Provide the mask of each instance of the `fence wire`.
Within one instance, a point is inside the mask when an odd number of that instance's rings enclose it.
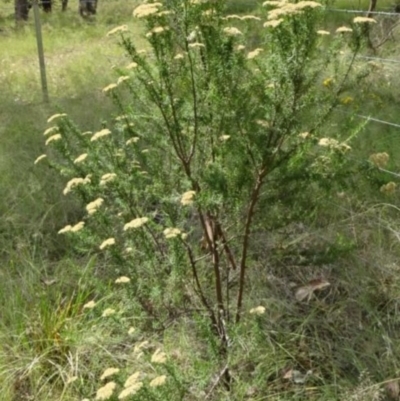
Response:
[[[390,11],[392,12],[378,11],[359,10],[345,9],[326,8],[326,11],[329,12],[349,13],[354,14],[365,14],[376,15],[395,16],[400,17],[400,12],[396,12]]]
[[[363,59],[371,61],[379,61],[385,63],[391,63],[400,64],[400,59],[392,59],[384,58],[369,56],[364,56],[360,55],[356,57],[359,59]]]

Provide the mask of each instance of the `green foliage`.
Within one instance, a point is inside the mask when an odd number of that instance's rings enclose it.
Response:
[[[281,9],[282,19],[272,18],[265,26],[262,47],[249,50],[245,35],[233,23],[238,19],[243,30],[259,24],[260,17],[225,17],[225,2],[209,3],[171,0],[161,7],[158,3],[140,5],[133,15],[145,21],[150,50],[140,50],[125,32],[125,27],[116,28],[110,34],[121,33],[121,43],[131,60],[131,64],[119,68],[119,80],[103,89],[121,109],[121,114],[112,122],[104,122],[102,131],[84,133],[62,113],[48,119],[58,124],[45,132],[47,143],[59,156],[48,155],[48,164],[69,180],[63,194],[75,192],[86,207],[87,215],[61,230],[80,251],[100,250],[118,266],[117,273],[130,276],[132,298],[158,323],[188,307],[201,307],[209,317],[212,329],[219,340],[221,357],[228,352],[228,327],[240,321],[246,290],[247,268],[254,255],[250,235],[260,221],[272,230],[277,224],[285,226],[301,218],[302,209],[290,213],[299,186],[311,185],[326,191],[340,178],[346,181],[347,143],[351,138],[328,138],[321,134],[343,91],[351,70],[352,61],[346,66],[339,64],[337,55],[346,37],[338,35],[322,48],[318,28],[320,13],[317,3],[301,5],[295,14]],[[361,46],[360,33],[348,36],[354,52]],[[327,79],[323,72],[332,69],[333,75]],[[281,210],[284,222],[276,211],[277,205]],[[230,380],[227,370],[225,380]]]

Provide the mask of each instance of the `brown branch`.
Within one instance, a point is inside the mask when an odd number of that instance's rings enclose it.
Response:
[[[213,265],[215,280],[215,286],[218,308],[219,311],[225,311],[223,300],[223,295],[221,278],[219,266],[219,256],[217,244],[217,240],[214,228],[215,226],[213,217],[208,214],[205,216],[203,212],[199,208],[198,211],[199,217],[208,249],[211,253],[213,260]],[[217,327],[220,332],[219,324]],[[220,323],[220,319],[218,319],[218,323]]]
[[[201,301],[208,311],[213,324],[217,327],[217,320],[215,316],[215,314],[208,302],[204,294],[198,275],[196,265],[196,261],[194,257],[193,252],[190,246],[184,240],[183,243],[187,251],[189,258],[192,270],[192,272],[196,285],[199,297],[200,297]]]
[[[393,39],[393,33],[394,29],[398,27],[400,24],[400,22],[397,22],[390,28],[388,34],[387,32],[386,37],[381,40],[381,42],[375,45],[375,49],[379,48],[380,47],[388,41],[392,36]]]
[[[222,284],[220,270],[220,261],[217,243],[218,237],[216,228],[216,224],[213,217],[208,213],[204,221],[205,225],[205,233],[207,238],[209,238],[210,249],[212,256],[212,261],[214,270],[215,282],[215,286],[218,308],[218,310],[224,310],[223,296],[222,289]]]
[[[250,203],[247,214],[245,225],[244,235],[242,249],[242,254],[240,266],[239,290],[237,303],[236,322],[237,324],[240,320],[240,313],[242,305],[244,292],[245,276],[247,256],[251,227],[256,205],[259,198],[260,191],[263,184],[263,181],[268,171],[265,166],[258,174],[255,186],[251,195]]]
[[[221,237],[222,241],[223,248],[229,262],[233,270],[236,270],[236,263],[234,257],[226,239],[225,235],[219,222],[217,222],[216,225],[216,229],[219,237]]]

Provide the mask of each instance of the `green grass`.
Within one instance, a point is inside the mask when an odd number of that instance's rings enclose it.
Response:
[[[122,22],[127,23],[134,34],[140,37],[141,28],[130,17],[135,1],[112,1],[101,4],[96,23],[82,21],[74,9],[62,14],[42,15],[43,35],[50,104],[43,104],[35,38],[32,20],[20,32],[13,32],[11,19],[7,19],[6,30],[0,33],[1,60],[0,83],[2,90],[0,96],[0,135],[2,139],[0,150],[0,244],[2,265],[0,269],[1,282],[0,297],[0,384],[3,401],[23,400],[33,396],[37,401],[64,400],[76,400],[77,394],[91,396],[97,384],[93,377],[100,374],[107,363],[113,364],[117,356],[110,358],[109,352],[121,339],[115,335],[116,330],[107,325],[92,329],[98,319],[98,315],[86,320],[82,305],[92,298],[101,301],[108,292],[106,275],[99,262],[95,265],[84,259],[68,259],[69,245],[56,232],[78,213],[73,200],[61,196],[64,184],[48,167],[32,165],[37,156],[45,152],[43,136],[47,118],[58,111],[65,111],[85,130],[101,127],[101,121],[113,117],[116,108],[103,96],[102,88],[115,80],[113,65],[128,62],[113,38],[106,38],[107,32]],[[67,386],[67,379],[78,372],[92,385],[77,383]],[[103,271],[101,280],[96,283],[95,276],[99,271]],[[3,15],[4,8],[0,8],[0,19]]]
[[[68,220],[68,214],[73,213],[73,202],[59,198],[63,183],[56,180],[51,171],[40,166],[33,168],[33,162],[37,156],[45,152],[42,136],[48,117],[58,111],[65,111],[85,130],[100,126],[101,120],[111,117],[115,110],[113,105],[108,102],[102,92],[103,88],[115,79],[115,74],[111,68],[115,65],[128,62],[114,39],[105,37],[108,31],[121,21],[122,16],[130,15],[134,2],[126,2],[122,6],[115,2],[106,3],[99,11],[99,17],[96,24],[83,21],[70,11],[66,14],[43,15],[43,36],[45,52],[47,80],[50,99],[50,104],[43,104],[35,36],[31,20],[21,33],[0,36],[0,45],[2,49],[2,67],[0,71],[0,85],[2,89],[0,96],[0,112],[2,145],[0,151],[0,172],[2,177],[0,209],[5,219],[1,229],[4,234],[1,240],[14,245],[19,242],[40,244],[49,239],[46,246],[48,254],[53,254],[59,246],[60,240],[54,240],[54,232]],[[140,35],[140,27],[132,20],[126,21],[133,32]],[[44,186],[44,182],[51,182],[50,186]],[[16,239],[16,233],[20,233]]]
[[[334,0],[332,4],[336,7],[347,9],[356,9],[361,10],[368,9],[370,2],[369,0]],[[394,0],[378,0],[376,10],[380,10],[391,7],[392,5],[396,3],[396,1]]]

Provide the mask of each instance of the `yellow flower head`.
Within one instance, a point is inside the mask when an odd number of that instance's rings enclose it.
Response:
[[[191,43],[187,46],[190,48],[196,48],[200,47],[204,48],[206,46],[202,43],[196,42],[192,43]]]
[[[380,168],[384,168],[387,164],[389,160],[389,154],[385,152],[381,152],[383,153],[378,153],[372,154],[369,158],[370,162],[371,162],[376,166]]]
[[[180,229],[176,228],[168,228],[163,231],[163,232],[166,239],[169,239],[174,238],[178,236],[182,233]]]
[[[269,20],[275,20],[279,18],[284,16],[288,16],[297,15],[302,13],[304,9],[308,8],[312,8],[322,7],[321,4],[314,1],[300,1],[296,3],[289,3],[284,0],[280,1],[267,1],[262,5],[269,5],[277,7],[270,11],[268,17]]]
[[[75,232],[79,231],[84,227],[85,223],[82,221],[78,223],[71,227],[70,232]]]
[[[104,386],[98,389],[96,395],[95,400],[99,400],[100,401],[104,400],[108,400],[112,395],[116,386],[116,383],[114,382],[109,382]]]
[[[258,48],[248,53],[247,58],[248,59],[253,59],[259,55],[263,50],[262,48]]]
[[[58,131],[58,127],[57,126],[53,126],[45,130],[45,133],[44,131],[43,136],[46,136],[57,131]]]
[[[115,239],[113,238],[109,238],[102,242],[103,243],[99,246],[100,250],[106,249],[105,248],[115,244]]]
[[[124,390],[119,394],[118,399],[121,400],[126,398],[137,393],[143,385],[143,383],[142,382],[138,382],[130,386],[124,388]]]
[[[89,215],[94,214],[103,203],[104,201],[105,200],[101,198],[97,198],[97,199],[89,203],[86,207],[86,209]]]
[[[321,138],[318,143],[319,146],[326,147],[337,147],[339,143],[336,139],[332,138]]]
[[[180,201],[182,205],[189,205],[193,203],[193,199],[196,193],[196,192],[192,190],[184,193],[181,198],[181,201]]]
[[[49,123],[55,120],[56,119],[61,118],[67,116],[67,114],[63,113],[55,114],[48,118],[47,123]]]
[[[280,19],[272,20],[268,21],[263,24],[264,27],[270,27],[274,28],[280,25],[284,20],[281,17]]]
[[[265,313],[266,308],[263,306],[257,306],[259,307],[252,308],[249,313],[252,314],[261,315]]]
[[[111,134],[111,131],[108,129],[103,129],[93,134],[93,135],[90,139],[90,141],[95,141],[102,137],[107,136]]]
[[[62,138],[61,134],[56,134],[51,136],[46,140],[45,144],[46,146],[50,143],[54,141],[57,141],[61,139]]]
[[[209,9],[202,12],[203,17],[204,16],[211,16],[215,13],[214,9]]]
[[[133,137],[131,138],[126,141],[126,145],[131,145],[129,144],[136,143],[139,139],[139,137]]]
[[[326,88],[330,88],[333,85],[334,81],[332,77],[330,77],[326,79],[323,82],[323,86],[328,87]]]
[[[117,85],[119,85],[123,82],[130,79],[130,76],[120,76],[117,81]]]
[[[117,121],[120,121],[128,119],[129,116],[125,114],[123,115],[118,116],[114,119]]]
[[[347,96],[343,98],[339,101],[343,104],[346,105],[352,103],[354,99],[352,97],[348,96]]]
[[[82,154],[75,159],[73,163],[76,164],[78,164],[82,162],[86,159],[88,155],[87,153],[84,153]]]
[[[227,27],[223,29],[224,33],[225,33],[230,36],[238,36],[242,35],[242,32],[238,29],[235,27]]]
[[[48,156],[45,154],[43,154],[39,156],[34,162],[35,165],[41,161],[42,160],[46,158]]]
[[[179,53],[175,55],[174,58],[175,60],[184,59],[184,55],[181,53]]]
[[[149,384],[150,387],[157,387],[163,385],[166,381],[166,377],[165,375],[161,375],[152,380]]]
[[[154,353],[151,358],[151,362],[154,363],[159,364],[163,364],[165,363],[167,359],[166,354],[159,349],[157,349]]]
[[[267,7],[265,6],[282,7],[288,3],[288,0],[268,0],[263,3],[262,6]]]
[[[158,2],[154,3],[147,3],[139,5],[133,12],[133,16],[137,18],[144,18],[158,13],[158,8],[162,6],[162,4]]]
[[[100,185],[102,186],[109,182],[113,181],[117,176],[115,173],[107,173],[102,176],[100,180]]]
[[[74,188],[79,185],[83,185],[87,184],[91,182],[90,175],[89,175],[84,178],[74,178],[69,181],[66,186],[64,190],[63,189],[63,194],[66,195]]]
[[[104,380],[104,379],[113,375],[119,372],[121,370],[117,368],[107,368],[103,373],[100,378],[100,380]]]
[[[353,31],[352,29],[345,26],[340,26],[342,27],[337,28],[335,32],[338,33],[348,33]]]
[[[116,311],[115,310],[111,308],[108,308],[104,310],[102,314],[102,317],[107,317],[112,315],[116,313]]]
[[[92,300],[90,301],[84,305],[83,304],[83,309],[93,309],[95,307],[96,303]]]
[[[58,234],[62,234],[68,232],[70,232],[72,227],[71,225],[68,225],[58,231]]]
[[[140,377],[140,372],[138,371],[128,377],[124,384],[125,389],[126,388],[131,386],[137,383]]]
[[[352,149],[351,146],[350,146],[344,142],[343,142],[338,145],[337,149],[343,151],[341,152],[345,152],[348,151]]]
[[[356,17],[353,19],[353,23],[376,23],[376,20],[372,18],[366,17]]]
[[[133,69],[137,67],[138,65],[137,63],[133,62],[129,64],[124,68],[129,69]]]
[[[130,282],[130,278],[125,276],[123,276],[119,277],[119,278],[115,280],[115,283],[119,284],[128,283]]]
[[[142,218],[138,218],[134,219],[128,223],[127,222],[124,226],[124,231],[135,228],[138,228],[142,226],[146,223],[147,223],[149,219],[146,217],[140,217]]]
[[[393,182],[389,182],[381,187],[380,190],[383,193],[387,195],[393,194],[395,192],[397,185],[397,184]]]
[[[154,27],[151,31],[146,34],[146,37],[150,37],[154,34],[158,34],[163,33],[163,32],[168,30],[168,27],[156,26],[158,27]]]
[[[140,343],[135,345],[134,349],[134,353],[136,354],[140,352],[143,348],[145,348],[149,346],[149,341],[147,340],[145,340]]]
[[[103,93],[106,93],[116,88],[117,86],[117,84],[116,83],[112,83],[110,84],[104,88],[103,88],[102,92],[103,90]]]
[[[120,33],[129,31],[128,26],[126,25],[121,25],[109,31],[106,36],[111,36],[117,33]]]

